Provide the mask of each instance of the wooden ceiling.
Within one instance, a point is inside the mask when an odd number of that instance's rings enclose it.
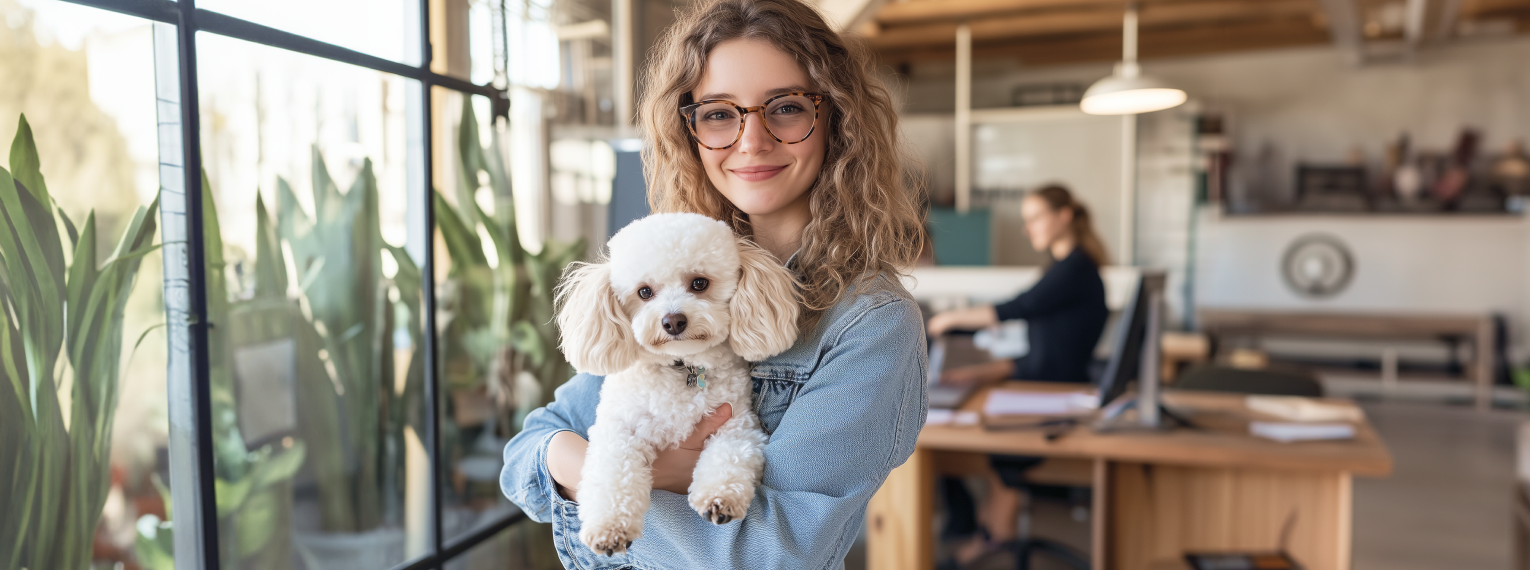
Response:
[[[1497,34],[1530,31],[1530,0],[1140,0],[1140,55],[1145,59],[1330,43],[1360,51],[1369,43],[1390,42],[1419,47],[1449,40],[1467,31],[1490,30]],[[1126,0],[904,0],[887,2],[871,12],[869,20],[853,29],[865,37],[885,64],[954,59],[956,29],[961,22],[970,25],[974,59],[1014,58],[1029,66],[1119,60],[1122,19]]]

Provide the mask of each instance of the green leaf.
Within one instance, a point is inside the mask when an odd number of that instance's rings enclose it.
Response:
[[[242,507],[249,495],[254,483],[253,479],[247,478],[236,482],[232,482],[222,479],[215,479],[215,499],[218,517],[223,518],[235,513]]]
[[[547,349],[540,334],[531,322],[524,320],[519,320],[512,324],[510,331],[510,344],[517,351],[526,355],[530,359],[533,366],[542,366],[547,357]]]
[[[254,489],[258,490],[290,479],[299,469],[302,465],[306,455],[306,448],[302,441],[295,441],[292,447],[285,449],[274,451],[253,469],[251,477],[254,481]]]
[[[280,246],[280,240],[267,212],[263,199],[257,191],[256,200],[256,253],[254,270],[256,278],[255,290],[254,294],[256,298],[285,298],[288,286],[288,278]]]
[[[434,192],[434,211],[438,227],[446,244],[453,271],[462,270],[474,266],[487,266],[487,259],[478,236],[466,225],[464,220],[439,193]]]
[[[331,176],[319,148],[315,145],[311,149],[312,171],[312,190],[316,222],[321,224],[336,221],[341,214],[342,200],[338,187]]]
[[[0,228],[0,256],[4,259],[9,288],[14,298],[24,356],[27,362],[28,382],[31,398],[30,407],[36,410],[39,386],[52,386],[54,365],[58,351],[63,342],[64,262],[62,248],[49,210],[35,200],[33,196],[11,178],[8,172],[0,167],[0,216],[6,224]]]
[[[79,233],[74,223],[61,208],[56,208],[57,216],[63,223],[70,239],[71,247],[77,247],[79,238]]]
[[[173,532],[172,523],[168,521],[160,521],[156,515],[148,514],[140,517],[135,525],[137,532],[135,536],[134,553],[140,566],[145,570],[174,570]]]
[[[77,242],[67,280],[67,301],[69,309],[67,328],[68,336],[71,342],[69,347],[71,354],[81,349],[74,344],[83,339],[80,328],[85,316],[86,296],[93,291],[99,274],[96,265],[97,256],[96,249],[96,219],[93,211],[87,216],[83,234],[84,239]]]
[[[273,490],[254,492],[245,503],[234,518],[235,542],[235,550],[238,557],[242,559],[265,549],[277,531],[286,532],[288,524],[278,518],[282,515],[281,500]]]
[[[19,120],[16,134],[11,147],[9,159],[13,177],[28,188],[36,201],[45,206],[51,206],[52,202],[40,169],[41,163],[31,127],[23,113]]]

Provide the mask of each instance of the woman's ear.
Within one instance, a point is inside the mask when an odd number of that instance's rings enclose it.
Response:
[[[736,291],[729,304],[731,323],[729,342],[735,353],[747,360],[757,362],[784,351],[794,343],[798,333],[797,324],[800,308],[794,276],[769,253],[741,237],[737,242],[741,264],[741,273]]]
[[[556,298],[558,308],[557,319],[562,339],[561,347],[567,360],[579,371],[599,375],[609,375],[628,368],[636,361],[638,348],[633,337],[629,319],[610,287],[610,267],[608,263],[591,264],[576,263],[571,264],[564,280],[558,288]]]

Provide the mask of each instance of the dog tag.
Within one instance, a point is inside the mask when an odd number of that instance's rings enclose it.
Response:
[[[706,388],[705,367],[689,367],[686,381],[688,386],[695,387]]]

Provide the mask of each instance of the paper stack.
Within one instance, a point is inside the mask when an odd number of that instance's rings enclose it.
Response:
[[[1326,402],[1303,397],[1283,396],[1251,395],[1246,397],[1246,406],[1249,410],[1296,422],[1347,422],[1356,423],[1363,420],[1363,413],[1358,407],[1346,402]]]
[[[1356,433],[1353,425],[1345,423],[1307,423],[1285,422],[1257,422],[1250,422],[1250,431],[1253,435],[1281,442],[1321,440],[1352,439]]]
[[[984,415],[993,416],[1025,415],[1049,416],[1086,414],[1098,407],[1098,396],[1085,392],[1035,392],[1012,390],[992,390],[989,395],[984,407]]]

